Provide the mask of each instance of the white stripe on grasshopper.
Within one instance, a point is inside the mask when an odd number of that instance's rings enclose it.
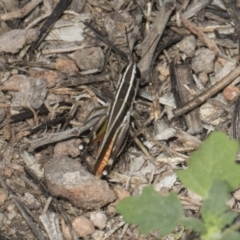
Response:
[[[112,111],[110,112],[108,126],[105,134],[99,152],[99,156],[108,138],[109,133],[111,133],[115,127],[117,121],[128,99],[130,93],[132,89],[136,73],[136,63],[130,63],[127,67],[123,75],[122,74],[120,85],[117,91],[112,107],[111,106]],[[125,81],[129,82],[129,86],[130,85],[123,101],[122,107],[119,110],[117,116],[113,116],[112,115],[114,111],[113,111],[118,100],[119,95],[122,90],[122,87]],[[130,80],[128,79],[126,79],[126,75],[129,69],[132,65],[132,64],[134,65]],[[127,113],[127,117],[130,117],[130,113],[128,111]],[[119,126],[116,128],[122,127],[122,124],[124,124],[124,120],[123,123]],[[136,96],[137,88],[136,90],[135,94]],[[113,118],[114,117],[114,120],[112,120]],[[133,99],[135,98],[134,96]]]

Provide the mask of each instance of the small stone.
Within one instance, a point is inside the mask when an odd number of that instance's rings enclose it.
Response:
[[[104,236],[104,232],[102,231],[96,230],[91,236],[93,240],[102,240]]]
[[[193,57],[195,52],[196,45],[196,41],[195,37],[191,35],[186,37],[179,43],[179,47],[180,51],[181,51],[185,53],[187,57]]]
[[[210,124],[216,126],[220,124],[223,120],[222,116],[224,111],[224,110],[207,102],[208,103],[203,104],[200,108],[199,112],[200,118],[201,119],[203,123]]]
[[[208,75],[204,72],[200,72],[198,76],[199,81],[201,82],[204,87],[207,83],[208,81]]]
[[[0,206],[2,206],[5,201],[8,197],[8,191],[2,188],[0,188]]]
[[[73,73],[78,72],[78,69],[74,61],[70,59],[64,58],[57,58],[56,61],[56,65],[55,63],[56,70],[58,70],[60,72],[69,74]]]
[[[84,238],[89,235],[94,233],[95,229],[92,221],[83,216],[82,216],[75,218],[72,222],[72,226],[74,230],[78,236],[78,237],[82,237]]]
[[[202,49],[197,50],[195,54],[195,56],[192,60],[192,69],[193,69],[195,73],[205,72],[206,73],[210,73],[213,71],[215,55],[213,51],[209,51],[211,50],[204,48],[200,48]]]
[[[95,227],[96,227],[101,230],[103,230],[106,226],[107,219],[106,215],[102,212],[94,212],[90,213],[90,218],[92,221]]]
[[[5,178],[6,178],[10,179],[11,178],[14,171],[14,169],[7,167],[4,169],[4,174]]]
[[[223,90],[223,94],[226,101],[231,101],[237,98],[238,95],[239,97],[240,91],[238,87],[229,85],[230,86],[228,86]]]
[[[161,62],[163,63],[159,63],[157,66],[157,71],[165,78],[167,78],[169,75],[169,67],[167,63],[168,62]]]
[[[19,91],[15,92],[11,91],[10,93],[13,97],[12,102],[12,106],[17,108],[18,107],[23,107],[37,109],[42,105],[47,94],[46,82],[43,80],[38,78],[28,77],[24,75],[13,75],[9,80],[4,83],[5,86],[11,87],[15,87],[19,88]]]
[[[75,158],[78,156],[79,156],[80,152],[79,146],[81,142],[81,140],[79,139],[71,139],[69,140],[63,141],[56,144],[54,148],[54,156],[64,156],[62,155],[69,156]]]
[[[116,193],[117,200],[121,201],[122,200],[127,197],[131,196],[131,194],[125,189],[117,187],[115,187],[114,189],[115,195]]]
[[[9,31],[4,34],[3,33],[0,37],[0,53],[16,53],[21,49],[28,43],[32,42],[32,41],[36,40],[37,35],[37,31],[36,27],[35,29],[31,28],[33,29],[16,29]]]
[[[14,204],[10,204],[7,208],[7,212],[8,211],[6,215],[8,220],[10,220],[14,219],[17,215],[17,213],[15,209],[15,205]]]
[[[128,30],[130,26],[134,24],[134,18],[130,15],[128,11],[126,11],[122,10],[124,11],[114,12],[110,12],[104,19],[104,25],[107,33],[110,38],[111,39],[115,39],[118,37],[124,36],[125,39],[125,32],[127,28]],[[125,41],[126,43],[126,38]]]
[[[66,156],[56,157],[51,159],[45,164],[44,169],[45,178],[48,189],[51,194],[56,197],[62,197],[66,198],[74,205],[83,209],[93,209],[99,208],[115,200],[115,195],[113,191],[109,187],[108,183],[91,174],[82,167],[79,162],[79,159],[72,159]]]
[[[94,47],[90,48],[87,48],[79,50],[70,55],[77,65],[81,71],[85,71],[95,69],[102,70],[105,61],[104,59],[104,55],[103,50],[99,47]]]
[[[52,88],[56,85],[56,81],[59,76],[58,72],[56,71],[44,69],[45,70],[42,70],[30,72],[31,76],[35,78],[39,78],[45,80],[46,84],[47,84],[47,88]]]
[[[116,214],[116,208],[115,207],[116,203],[115,206],[113,202],[112,204],[108,205],[107,208],[107,212],[112,215]],[[115,202],[118,203],[118,201]]]
[[[37,210],[41,207],[41,203],[30,193],[26,192],[24,195],[24,197],[22,199],[23,203],[25,203],[25,205],[29,207],[29,209]]]

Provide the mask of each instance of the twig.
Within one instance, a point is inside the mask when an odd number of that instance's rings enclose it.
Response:
[[[141,50],[141,54],[142,58],[138,64],[138,66],[141,72],[142,78],[146,79],[148,82],[149,75],[149,71],[152,59],[155,52],[156,47],[162,35],[169,18],[176,5],[176,1],[172,0],[166,0],[161,8],[161,10],[159,11],[155,21],[149,33],[142,43],[137,46],[137,50]]]
[[[81,127],[77,127],[67,130],[63,132],[55,133],[35,140],[30,142],[29,145],[28,150],[31,152],[35,150],[36,148],[49,144],[57,142],[68,139],[73,137],[77,137],[82,133],[90,128],[94,125],[95,125],[98,120],[99,119],[92,119],[90,122],[85,125]]]
[[[5,188],[9,193],[11,195],[14,202],[17,207],[21,213],[26,222],[36,238],[39,240],[46,240],[45,236],[43,234],[37,226],[33,221],[25,209],[22,204],[17,198],[14,194],[10,187],[7,185],[1,175],[0,176],[0,182],[3,188]]]
[[[141,142],[136,136],[135,138],[135,135],[133,131],[133,130],[130,129],[130,136],[134,138],[134,141],[141,150],[151,162],[155,167],[156,165],[156,159],[150,155],[150,154]]]
[[[21,9],[11,12],[0,15],[0,20],[3,21],[11,20],[17,18],[23,18],[25,16],[40,4],[43,0],[33,0],[27,4]]]
[[[197,1],[196,4],[193,5],[184,12],[182,16],[185,18],[187,18],[187,19],[195,15],[200,11],[203,9],[213,1],[211,0],[200,0],[202,1]]]
[[[60,0],[56,6],[53,10],[51,14],[47,18],[42,27],[41,27],[39,31],[40,33],[38,39],[32,44],[30,49],[29,51],[30,55],[32,54],[35,49],[37,49],[44,39],[45,39],[52,27],[64,11],[68,6],[72,0]]]
[[[107,232],[103,238],[103,240],[107,239],[115,232],[124,225],[126,224],[124,222],[120,222],[116,227],[112,229],[108,232]]]
[[[119,49],[108,39],[104,36],[103,37],[102,33],[95,28],[90,24],[86,22],[81,22],[90,29],[96,34],[98,38],[106,44],[117,54],[122,57],[122,59],[126,62],[128,62],[128,58],[125,52],[124,52]]]
[[[225,0],[223,1],[227,11],[231,19],[234,23],[237,35],[238,41],[238,49],[240,55],[240,15],[239,17],[240,12],[239,7],[237,5],[237,1],[235,0]]]
[[[221,52],[213,40],[212,40],[205,34],[195,25],[193,24],[185,18],[182,18],[182,21],[186,28],[193,33],[198,36],[199,39],[207,45],[207,47],[217,55],[229,61],[231,61],[233,60]]]
[[[208,89],[204,92],[197,96],[197,97],[186,103],[180,107],[173,110],[174,115],[176,116],[180,116],[188,112],[197,107],[206,101],[207,101],[207,99],[211,97],[220,91],[228,85],[237,78],[240,74],[240,66],[238,66],[231,72],[218,82],[214,85]]]
[[[177,60],[175,59],[171,62],[170,67],[170,77],[172,85],[172,90],[176,103],[177,106],[180,107],[187,102],[194,98],[194,95],[191,95],[191,94],[187,88],[186,90],[186,86],[190,86],[194,85],[192,74],[189,65],[185,63],[181,64],[177,64]],[[182,125],[187,125],[188,131],[189,133],[194,134],[202,132],[202,124],[199,115],[199,109],[194,109],[194,110],[185,115],[183,119],[181,119]]]
[[[50,2],[47,0],[43,0],[43,4],[45,11],[45,13],[32,21],[26,28],[27,29],[33,28],[35,26],[40,22],[49,16],[50,16],[50,15],[52,12],[52,8]]]
[[[65,48],[61,48],[47,49],[42,50],[42,54],[44,55],[53,54],[61,53],[72,52],[83,49],[93,46],[95,45],[90,45],[87,43],[83,43],[79,46],[69,47]]]

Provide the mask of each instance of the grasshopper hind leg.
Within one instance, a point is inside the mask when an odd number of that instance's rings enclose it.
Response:
[[[126,121],[121,128],[116,139],[115,144],[113,148],[109,159],[108,162],[103,171],[103,175],[105,176],[109,174],[113,166],[116,162],[117,157],[120,155],[124,148],[128,139],[129,133],[128,135],[129,127],[129,119],[126,119]]]

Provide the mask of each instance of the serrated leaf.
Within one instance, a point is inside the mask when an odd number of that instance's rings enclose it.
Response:
[[[226,205],[226,201],[229,199],[230,195],[229,196],[230,189],[229,185],[227,183],[217,180],[216,180],[210,190],[208,198],[205,200],[203,202],[201,210],[202,218],[204,222],[205,226],[207,230],[206,235],[206,239],[210,238],[221,233],[223,228],[228,224],[230,224],[237,215],[237,213],[232,212],[228,212],[226,211],[231,209]]]
[[[188,170],[177,171],[177,175],[182,182],[184,186],[190,189],[204,198],[207,198],[209,190],[213,184],[213,182],[217,179],[225,181],[230,185],[231,189],[237,188],[240,182],[240,167],[235,163],[235,159],[238,149],[238,143],[234,140],[230,140],[224,132],[213,132],[201,145],[190,157]]]
[[[206,232],[206,229],[202,221],[196,218],[190,217],[182,217],[180,220],[179,224],[184,226],[186,228],[190,230],[192,230],[199,233],[203,233]]]
[[[179,220],[183,215],[183,211],[182,206],[175,193],[171,193],[167,196],[162,196],[151,187],[145,187],[142,192],[141,196],[135,196],[126,198],[119,203],[116,207],[117,211],[122,215],[126,223],[135,224],[139,225],[139,232],[142,234],[147,233],[153,230],[160,230],[163,236],[171,233],[178,224]]]

